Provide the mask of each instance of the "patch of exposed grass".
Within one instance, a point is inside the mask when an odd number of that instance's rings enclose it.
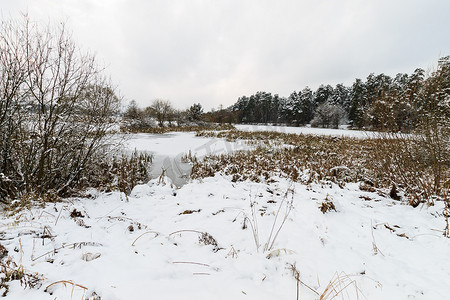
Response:
[[[171,132],[191,132],[208,131],[212,130],[217,131],[228,130],[232,130],[236,128],[230,124],[224,124],[206,123],[201,125],[178,126],[160,127],[139,127],[121,126],[119,130],[123,133],[140,133],[161,134]]]

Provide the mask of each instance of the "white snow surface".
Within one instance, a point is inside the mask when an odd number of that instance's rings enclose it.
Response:
[[[7,299],[95,299],[94,295],[109,299],[297,299],[297,283],[289,266],[295,265],[299,273],[299,299],[318,299],[325,292],[324,299],[447,299],[450,292],[450,240],[442,235],[445,223],[443,202],[415,208],[377,193],[362,191],[356,183],[340,187],[332,183],[304,185],[275,177],[271,183],[239,182],[233,183],[229,177],[217,173],[215,177],[192,181],[178,187],[166,176],[163,183],[156,178],[145,184],[136,186],[128,197],[118,192],[100,193],[92,190],[90,198],[74,198],[24,210],[14,215],[5,210],[0,217],[0,242],[8,251],[8,256],[26,272],[40,274],[44,277],[41,288],[26,289],[17,281],[11,282]],[[163,162],[175,162],[190,150],[199,157],[212,153],[224,153],[251,147],[244,143],[229,143],[220,139],[200,138],[191,133],[171,133],[163,135],[138,134],[128,136],[127,149],[151,152]],[[319,208],[324,199],[332,201],[337,209],[323,214]],[[292,209],[282,225],[288,203],[292,198]],[[332,280],[334,290],[343,292],[335,298],[329,285]],[[211,235],[218,244],[203,242]],[[270,239],[274,247],[265,251],[265,245]],[[281,127],[286,132],[306,129]],[[74,212],[80,212],[82,216],[70,216]]]
[[[445,224],[442,214],[443,205],[438,201],[435,206],[413,208],[377,194],[360,190],[358,184],[347,184],[343,189],[333,184],[300,185],[277,177],[273,183],[233,182],[227,177],[218,175],[201,181],[192,181],[177,190],[166,177],[166,184],[158,184],[157,180],[135,187],[128,198],[117,192],[102,194],[93,191],[90,199],[69,199],[63,202],[30,209],[13,216],[3,212],[0,231],[1,244],[5,246],[13,260],[21,263],[27,272],[38,272],[45,277],[40,289],[25,289],[15,280],[6,299],[80,299],[92,297],[94,292],[103,299],[296,299],[296,282],[288,266],[295,263],[302,282],[322,294],[336,273],[350,284],[337,299],[401,299],[447,299],[450,292],[450,240],[441,234]],[[264,246],[276,219],[275,234],[285,214],[285,203],[293,199],[293,206],[270,251],[264,251]],[[318,295],[301,283],[299,299],[319,299]],[[318,208],[325,198],[333,202],[337,209],[323,214]],[[217,247],[200,242],[201,234],[189,230],[209,233],[217,242]],[[73,288],[72,284],[56,284],[48,288],[52,295],[44,291],[47,286],[62,279],[80,285]],[[261,246],[257,249],[251,226],[257,229]],[[82,213],[82,217],[70,217],[74,209]],[[284,196],[289,189],[294,190],[293,198]],[[255,217],[251,212],[250,202],[255,202]],[[51,234],[51,238],[40,237],[46,232]]]
[[[202,157],[211,154],[219,154],[232,152],[238,150],[248,149],[248,147],[244,141],[236,142],[228,142],[224,139],[214,138],[196,137],[194,132],[172,132],[174,133],[154,134],[141,133],[137,134],[128,134],[125,144],[126,148],[133,150],[144,151],[157,155],[162,155],[172,157],[182,156],[181,155],[190,151],[198,157]]]

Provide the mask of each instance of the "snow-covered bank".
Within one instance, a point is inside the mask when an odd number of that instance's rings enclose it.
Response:
[[[445,227],[441,202],[432,207],[413,208],[377,194],[361,191],[357,184],[349,184],[342,189],[335,185],[309,185],[293,184],[278,178],[271,184],[246,182],[232,183],[228,177],[217,176],[198,182],[192,182],[179,189],[171,188],[170,184],[158,185],[156,180],[136,187],[126,201],[125,197],[117,193],[97,194],[91,199],[73,199],[23,211],[17,215],[9,217],[5,214],[1,217],[1,242],[15,262],[21,262],[27,272],[38,272],[45,277],[41,289],[23,289],[16,280],[12,283],[8,299],[70,299],[80,299],[82,295],[91,296],[93,292],[106,299],[296,299],[296,283],[289,266],[294,264],[300,275],[299,279],[320,294],[324,291],[336,272],[351,283],[343,295],[345,299],[356,299],[355,291],[357,286],[360,299],[378,299],[446,299],[450,290],[450,262],[447,258],[450,250],[450,239],[443,237],[440,231]],[[293,207],[270,251],[263,251],[278,209],[289,189],[294,190]],[[300,299],[319,299],[317,294],[300,284]],[[318,208],[325,199],[331,200],[337,209],[324,214]],[[60,280],[66,280],[79,285],[58,283],[48,288],[52,295],[43,291],[45,287]],[[285,211],[284,203],[275,227],[275,235]],[[252,226],[258,229],[259,251],[256,246]],[[256,215],[252,216],[250,202],[255,202]]]
[[[264,125],[254,125],[238,124],[234,126],[239,130],[244,131],[272,131],[286,133],[303,134],[322,135],[341,136],[361,138],[375,137],[377,133],[367,131],[353,130],[343,129],[323,128],[301,127],[280,126]]]

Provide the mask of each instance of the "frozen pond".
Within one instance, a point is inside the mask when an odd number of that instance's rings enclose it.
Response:
[[[133,151],[135,150],[149,153],[153,155],[153,162],[151,172],[151,178],[159,177],[164,169],[168,176],[176,186],[180,186],[184,184],[188,181],[192,166],[188,163],[181,163],[182,156],[190,152],[198,158],[204,157],[205,155],[230,153],[234,151],[249,149],[249,147],[244,141],[234,142],[228,142],[224,139],[199,137],[196,137],[194,132],[173,132],[175,133],[155,134],[149,134],[143,133],[126,135],[125,145],[126,149]]]
[[[204,157],[205,155],[231,153],[238,150],[247,150],[252,148],[244,142],[246,141],[228,142],[224,139],[214,138],[196,137],[194,132],[174,132],[162,134],[152,134],[142,133],[125,135],[125,146],[127,150],[132,151],[136,150],[149,153],[153,155],[153,162],[151,172],[151,178],[159,177],[164,169],[166,174],[172,181],[178,187],[184,184],[188,181],[192,166],[188,163],[182,163],[181,158],[186,154],[190,152],[198,158]],[[301,127],[273,126],[267,125],[234,125],[238,130],[247,131],[272,131],[288,133],[342,136],[365,138],[376,135],[372,132],[341,129],[332,129]]]

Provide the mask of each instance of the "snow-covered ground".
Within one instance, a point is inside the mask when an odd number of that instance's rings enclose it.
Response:
[[[232,183],[229,178],[218,176],[198,182],[192,182],[179,189],[153,181],[135,188],[127,200],[119,193],[97,194],[91,199],[76,199],[23,211],[18,215],[9,217],[3,216],[1,222],[1,242],[14,260],[23,264],[25,271],[38,272],[45,278],[41,289],[23,289],[17,281],[12,282],[8,299],[81,299],[95,294],[105,299],[296,299],[296,281],[292,275],[291,266],[295,265],[301,281],[320,294],[326,291],[328,283],[339,275],[340,281],[334,283],[336,291],[348,285],[341,295],[346,299],[401,299],[448,299],[450,276],[450,241],[439,232],[444,226],[441,203],[429,208],[414,208],[375,194],[361,191],[357,184],[350,184],[342,189],[334,185],[310,185],[292,184],[283,179],[275,178],[276,182],[270,184],[245,182]],[[318,295],[300,283],[300,299],[320,299]],[[318,209],[325,198],[333,202],[337,209],[324,214]],[[274,238],[291,200],[292,208],[278,235]],[[273,247],[269,250],[263,250],[275,221],[275,227],[272,235]],[[256,245],[252,227],[258,232],[259,250]],[[251,213],[250,202],[254,202],[255,214]],[[44,292],[46,287],[61,280],[68,282],[54,284]],[[284,196],[288,190],[294,190],[293,195]],[[276,221],[276,212],[281,205],[281,209]]]
[[[372,132],[356,130],[341,129],[325,128],[315,128],[302,126],[302,127],[279,126],[267,125],[254,125],[238,124],[234,126],[239,130],[244,131],[271,131],[287,133],[302,134],[324,135],[337,136],[341,136],[361,138],[365,138],[372,137],[376,136],[376,133]]]
[[[10,258],[27,273],[37,272],[43,276],[41,288],[25,289],[17,280],[11,282],[7,299],[174,299],[296,299],[298,278],[300,299],[447,299],[450,292],[450,240],[442,235],[445,225],[442,201],[431,207],[421,206],[415,208],[378,193],[363,191],[356,182],[342,187],[330,183],[303,185],[275,177],[271,183],[233,182],[230,177],[217,174],[215,177],[192,181],[177,188],[168,177],[161,183],[156,177],[147,184],[136,186],[128,197],[117,192],[101,194],[93,190],[90,198],[68,199],[63,202],[23,210],[13,216],[6,211],[0,216],[0,244],[7,248]],[[195,137],[193,133],[171,133],[162,135],[132,134],[126,143],[126,149],[151,152],[157,157],[168,157],[169,161],[179,160],[183,154],[190,151],[200,157],[210,153],[222,153],[249,148],[245,143],[229,143],[221,139]],[[323,201],[331,201],[337,209],[322,213],[320,209]],[[335,292],[341,292],[338,297],[333,297]]]

